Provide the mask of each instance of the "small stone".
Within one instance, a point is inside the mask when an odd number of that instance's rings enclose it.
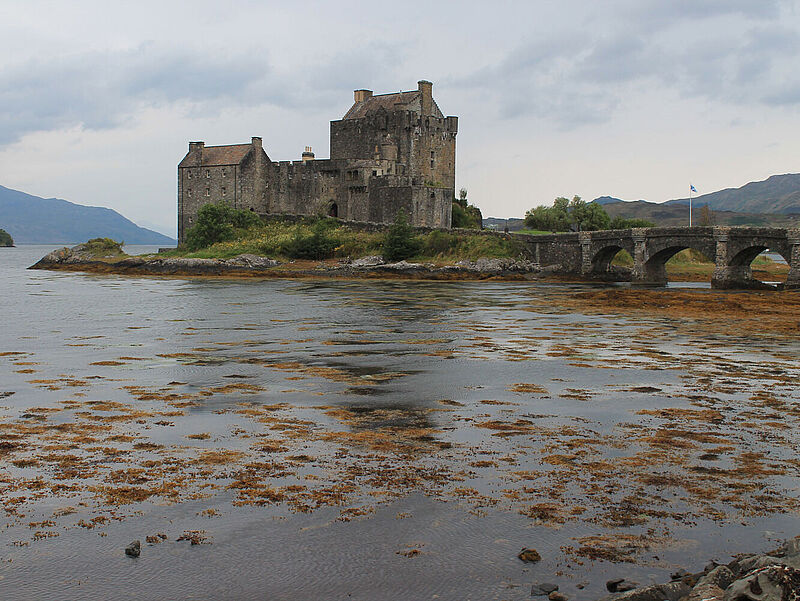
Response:
[[[125,548],[125,555],[132,557],[139,557],[141,550],[141,544],[139,540],[135,540]]]
[[[558,591],[552,591],[548,596],[549,601],[568,601],[568,597],[562,593]]]
[[[688,571],[684,569],[680,569],[670,575],[671,580],[674,581],[680,580],[685,576],[689,575]]]
[[[607,581],[606,586],[607,590],[612,593],[629,591],[635,589],[638,585],[638,583],[627,581],[623,578],[610,579],[612,580]]]
[[[609,592],[616,592],[616,589],[617,585],[624,581],[624,578],[617,578],[609,580],[606,583],[606,587]]]
[[[550,594],[555,591],[558,591],[559,587],[557,584],[546,582],[541,583],[537,583],[532,586],[531,592],[531,596],[546,596]]]
[[[540,554],[535,549],[529,548],[523,548],[518,555],[519,559],[525,562],[533,562],[531,563],[540,562],[541,558]]]

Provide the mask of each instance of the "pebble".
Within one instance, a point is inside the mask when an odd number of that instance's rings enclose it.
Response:
[[[548,596],[549,601],[568,601],[568,597],[562,593],[561,593],[557,591],[552,591]]]
[[[541,555],[535,549],[529,548],[523,548],[518,555],[519,559],[525,562],[539,562],[541,559]]]

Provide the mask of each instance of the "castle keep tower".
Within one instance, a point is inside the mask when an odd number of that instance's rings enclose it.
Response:
[[[183,242],[201,206],[210,202],[227,202],[238,208],[250,209],[261,215],[278,214],[307,215],[326,214],[346,220],[391,224],[401,208],[408,214],[413,225],[450,228],[455,185],[455,141],[458,125],[458,117],[443,115],[432,96],[432,82],[419,81],[417,90],[377,95],[366,89],[355,90],[353,105],[341,119],[330,123],[330,159],[317,159],[307,146],[301,160],[272,162],[261,147],[261,138],[253,138],[250,144],[206,147],[203,142],[192,142],[178,169],[178,208],[179,242]]]

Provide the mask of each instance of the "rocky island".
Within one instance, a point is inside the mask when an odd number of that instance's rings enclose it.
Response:
[[[0,247],[13,247],[14,243],[13,239],[9,233],[2,229],[0,229]]]

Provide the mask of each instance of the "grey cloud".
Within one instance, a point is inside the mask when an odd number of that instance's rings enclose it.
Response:
[[[800,56],[800,32],[785,25],[779,20],[779,2],[728,0],[702,2],[684,0],[674,3],[635,0],[650,9],[649,20],[660,23],[659,29],[645,33],[630,26],[629,14],[606,14],[603,21],[594,22],[595,15],[588,16],[589,23],[576,25],[577,33],[567,44],[553,36],[522,45],[498,65],[485,66],[452,83],[458,86],[484,89],[495,100],[499,115],[505,117],[533,116],[554,121],[563,129],[608,120],[632,89],[646,85],[672,90],[685,97],[703,97],[715,102],[739,104],[788,104],[797,102],[798,79],[792,66]],[[736,26],[731,26],[730,15],[737,15]],[[705,20],[701,25],[691,22],[693,18]]]
[[[0,145],[12,143],[28,133],[64,128],[79,125],[91,129],[103,129],[118,126],[143,106],[159,106],[179,102],[188,104],[195,113],[210,114],[230,106],[255,106],[269,104],[288,108],[321,106],[330,103],[334,90],[340,95],[342,78],[389,76],[390,70],[380,64],[392,64],[386,57],[397,52],[390,47],[372,47],[369,52],[336,54],[316,60],[313,66],[280,72],[273,68],[262,52],[250,53],[245,50],[238,54],[214,53],[214,49],[174,51],[169,52],[149,45],[129,51],[67,55],[46,62],[34,61],[0,69]],[[355,87],[366,85],[362,80]]]

